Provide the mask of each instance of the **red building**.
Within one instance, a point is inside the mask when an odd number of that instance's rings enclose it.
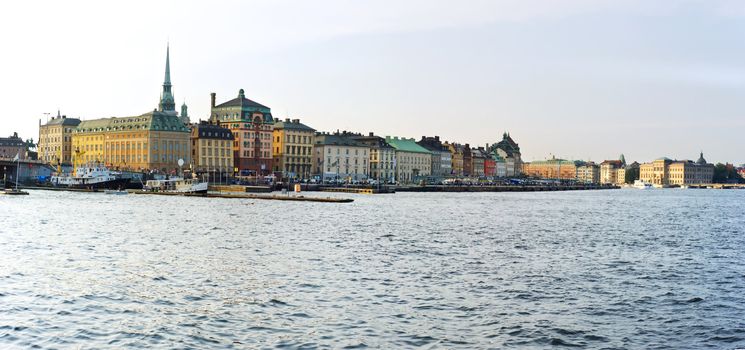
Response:
[[[233,147],[234,159],[234,171],[237,176],[265,176],[272,173],[273,166],[272,145],[274,121],[271,114],[270,108],[246,98],[243,89],[240,89],[238,97],[218,105],[215,104],[216,96],[215,92],[211,94],[211,114],[210,121],[214,124],[230,129],[234,137]]]
[[[487,157],[484,161],[484,175],[487,177],[492,177],[496,176],[496,163],[495,159],[491,157]]]

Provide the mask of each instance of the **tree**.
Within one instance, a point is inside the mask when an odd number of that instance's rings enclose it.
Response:
[[[713,183],[741,183],[745,182],[743,179],[733,166],[720,163],[716,163],[714,170]]]
[[[631,184],[635,182],[634,181],[639,179],[640,177],[640,168],[638,167],[628,167],[630,168],[626,168],[625,175],[625,183]]]

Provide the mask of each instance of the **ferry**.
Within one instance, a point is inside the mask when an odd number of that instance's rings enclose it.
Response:
[[[650,183],[640,180],[635,180],[633,187],[639,189],[649,189],[653,188],[653,185]]]
[[[120,189],[125,188],[131,179],[121,177],[119,173],[113,172],[104,166],[98,164],[94,165],[91,164],[78,167],[73,175],[68,174],[53,176],[49,179],[52,186],[57,187],[77,188],[86,189]]]
[[[177,177],[172,177],[174,178],[159,180],[148,180],[143,187],[143,191],[158,192],[189,193],[207,193],[208,189],[208,182],[203,182],[196,179],[185,179]]]

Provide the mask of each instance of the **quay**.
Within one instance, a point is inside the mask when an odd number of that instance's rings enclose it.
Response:
[[[588,190],[617,189],[621,187],[614,185],[578,184],[574,185],[503,185],[481,186],[463,186],[441,185],[414,186],[406,187],[396,187],[395,191],[402,192],[525,192],[548,191],[565,191]]]
[[[349,188],[341,187],[324,187],[319,190],[323,192],[338,192],[342,193],[365,194],[378,194],[395,193],[395,190],[390,189],[386,188],[367,188],[347,187]]]
[[[128,190],[129,193],[135,194],[152,195],[175,196],[195,197],[214,198],[246,199],[269,200],[292,201],[311,202],[334,203],[349,203],[355,200],[348,198],[332,198],[328,197],[324,198],[318,197],[293,196],[287,195],[267,195],[249,194],[227,193],[208,193],[204,194],[196,193],[159,192],[156,192],[137,190]]]

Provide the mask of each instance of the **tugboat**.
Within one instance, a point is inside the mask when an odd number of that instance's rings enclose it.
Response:
[[[55,187],[63,187],[79,189],[88,189],[92,190],[103,189],[121,189],[126,187],[130,179],[119,176],[120,174],[111,171],[107,168],[99,164],[89,164],[78,167],[73,175],[64,175],[52,176],[50,180],[51,185]]]

